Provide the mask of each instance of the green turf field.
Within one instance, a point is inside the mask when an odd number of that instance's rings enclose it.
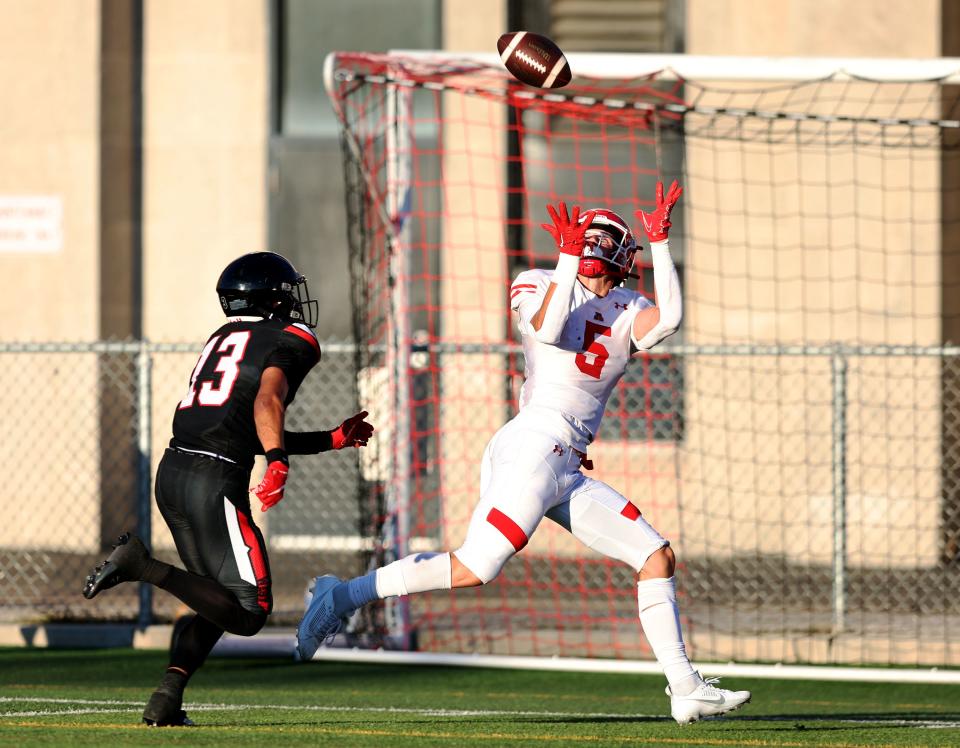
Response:
[[[661,677],[648,676],[314,663],[301,665],[279,660],[212,658],[190,686],[186,707],[198,727],[154,729],[139,725],[142,708],[165,665],[165,653],[124,650],[64,651],[0,649],[0,743],[14,745],[143,745],[172,743],[194,745],[312,745],[323,743],[340,746],[485,746],[515,744],[794,746],[960,745],[960,686],[866,684],[738,679],[729,686],[751,688],[754,702],[729,717],[681,727],[670,721]]]

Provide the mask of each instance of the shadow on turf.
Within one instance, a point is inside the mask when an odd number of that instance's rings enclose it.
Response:
[[[803,714],[749,715],[738,715],[732,718],[743,721],[762,721],[766,722],[791,721],[796,723],[811,722],[815,723],[840,721],[851,722],[860,722],[877,724],[890,723],[884,726],[895,727],[903,726],[912,727],[915,723],[932,722],[951,722],[960,723],[960,713],[931,712],[879,713],[852,713],[835,713],[819,715]],[[896,724],[898,722],[908,723],[903,725]]]
[[[704,719],[695,725],[679,726],[669,717],[577,717],[544,719],[521,717],[510,720],[515,725],[578,725],[591,726],[625,724],[675,726],[688,736],[712,723],[718,725],[726,724],[739,730],[750,730],[753,722],[756,728],[768,732],[821,734],[847,732],[880,727],[885,729],[898,728],[916,729],[918,724],[902,723],[903,715],[850,714],[834,717],[834,722],[838,719],[865,719],[870,721],[863,724],[825,724],[831,721],[827,718],[810,719],[808,714],[798,718],[787,715],[769,715],[754,717],[713,717]],[[363,729],[370,728],[370,719],[333,721],[305,719],[294,721],[272,722],[257,722],[258,726],[275,726],[280,729],[295,726],[306,728],[315,727],[322,724],[335,725],[341,728],[351,725]],[[503,726],[502,718],[493,719],[470,717],[459,717],[454,720],[460,726],[494,724]],[[404,719],[402,724],[408,729],[421,728],[428,731],[437,727],[437,719]],[[883,724],[887,719],[891,723]]]
[[[949,722],[960,722],[960,713],[933,713],[912,712],[908,713],[842,713],[826,715],[795,714],[754,715],[742,714],[705,718],[701,723],[738,723],[751,722],[778,723],[794,723],[786,727],[792,730],[802,730],[806,729],[821,731],[850,729],[850,724],[841,727],[829,726],[824,723],[839,722],[863,723],[864,726],[881,726],[887,728],[916,728],[920,723]],[[539,718],[526,716],[517,720],[536,724],[601,724],[624,723],[674,723],[671,717],[631,716],[580,716]]]

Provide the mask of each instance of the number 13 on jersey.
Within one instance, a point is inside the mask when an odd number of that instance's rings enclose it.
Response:
[[[610,337],[611,327],[589,321],[585,322],[584,338],[584,350],[577,355],[575,361],[579,370],[592,378],[599,379],[603,368],[609,356],[609,350],[596,339],[600,337]],[[587,354],[592,354],[592,361],[588,359]]]

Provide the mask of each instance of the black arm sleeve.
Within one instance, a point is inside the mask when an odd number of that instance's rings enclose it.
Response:
[[[332,436],[330,431],[292,432],[284,430],[284,449],[288,454],[299,455],[315,454],[332,450]],[[261,444],[255,453],[259,455],[265,454]]]
[[[327,431],[301,432],[294,432],[284,431],[284,444],[288,453],[297,455],[314,454],[332,449],[332,441],[331,432]]]

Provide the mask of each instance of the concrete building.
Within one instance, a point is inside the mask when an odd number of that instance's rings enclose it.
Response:
[[[439,48],[454,51],[492,50],[497,36],[516,24],[550,33],[567,49],[731,55],[927,58],[960,55],[956,4],[932,0],[812,0],[636,0],[536,0],[313,0],[0,0],[0,275],[3,340],[90,342],[105,339],[200,342],[223,318],[212,287],[223,266],[240,253],[269,248],[287,255],[308,276],[321,302],[321,338],[350,335],[348,267],[340,144],[322,83],[322,60],[335,49]],[[684,553],[702,554],[719,534],[730,557],[747,548],[829,563],[830,520],[829,399],[784,406],[783,398],[756,399],[758,386],[780,394],[801,391],[829,380],[829,363],[783,365],[765,379],[773,361],[754,360],[754,378],[744,377],[736,362],[721,357],[687,364],[685,407],[700,414],[683,443],[598,444],[595,457],[600,465],[648,464],[647,476],[599,471],[628,495],[656,495],[665,534],[676,530],[678,485],[682,480],[687,511],[717,514],[707,533],[689,532]],[[960,265],[946,249],[957,232],[956,206],[938,200],[920,210],[922,228],[878,224],[856,238],[862,248],[891,247],[881,284],[859,270],[872,260],[857,250],[820,259],[852,281],[834,290],[868,300],[852,314],[821,298],[808,298],[801,311],[752,315],[730,299],[749,298],[757,309],[775,309],[788,290],[776,273],[810,260],[802,247],[776,256],[764,250],[773,232],[830,233],[839,245],[851,228],[843,220],[751,222],[751,238],[723,236],[722,260],[732,281],[717,288],[716,229],[689,215],[685,261],[687,344],[831,342],[852,325],[859,343],[935,345],[960,339],[960,309],[954,292]],[[127,372],[95,351],[32,362],[25,377],[24,359],[0,355],[4,413],[16,414],[15,434],[4,441],[5,466],[34,465],[29,507],[0,529],[0,546],[95,552],[136,515],[136,449],[123,436],[134,415]],[[910,444],[864,429],[849,446],[861,456],[850,475],[852,526],[870,528],[864,517],[914,511],[910,495],[941,495],[951,508],[960,501],[945,479],[958,425],[941,417],[956,376],[932,358],[904,371],[925,387],[870,391],[886,363],[862,362],[852,381],[858,400],[852,417],[868,423],[901,413]],[[930,504],[903,531],[865,530],[851,539],[853,563],[934,564],[943,553],[943,508]],[[797,163],[784,154],[701,153],[692,143],[685,155],[690,192],[710,193],[705,184],[766,170],[832,180],[815,153]],[[470,468],[450,488],[451,511],[462,521],[475,498],[478,451],[504,414],[488,410],[467,434],[451,426],[444,459]],[[472,177],[489,188],[483,226],[445,223],[446,263],[462,263],[469,237],[491,252],[500,248],[499,145],[493,145],[490,171]],[[495,294],[506,278],[486,276],[445,282],[446,322],[467,343],[503,310],[457,309],[454,300]],[[170,403],[179,399],[194,354],[172,354],[154,371],[153,450],[155,462],[169,433]],[[883,178],[902,187],[874,197],[894,204],[911,199],[911,185],[926,183],[931,195],[955,194],[959,170],[942,159],[928,159]],[[470,411],[469,393],[495,386],[452,362],[444,395]],[[805,518],[808,535],[780,538],[763,530],[788,507]],[[561,535],[543,533],[529,548],[564,554],[579,552]],[[599,36],[586,32],[585,16],[619,12],[624,20]],[[734,470],[719,509],[705,476]],[[816,199],[798,183],[771,196],[784,203]],[[790,453],[803,455],[804,468],[764,471]],[[880,307],[902,298],[910,313],[891,322]],[[742,441],[710,428],[743,417]],[[725,207],[742,215],[748,195],[729,193]],[[66,526],[52,541],[50,525]],[[750,262],[753,274],[733,272]]]

